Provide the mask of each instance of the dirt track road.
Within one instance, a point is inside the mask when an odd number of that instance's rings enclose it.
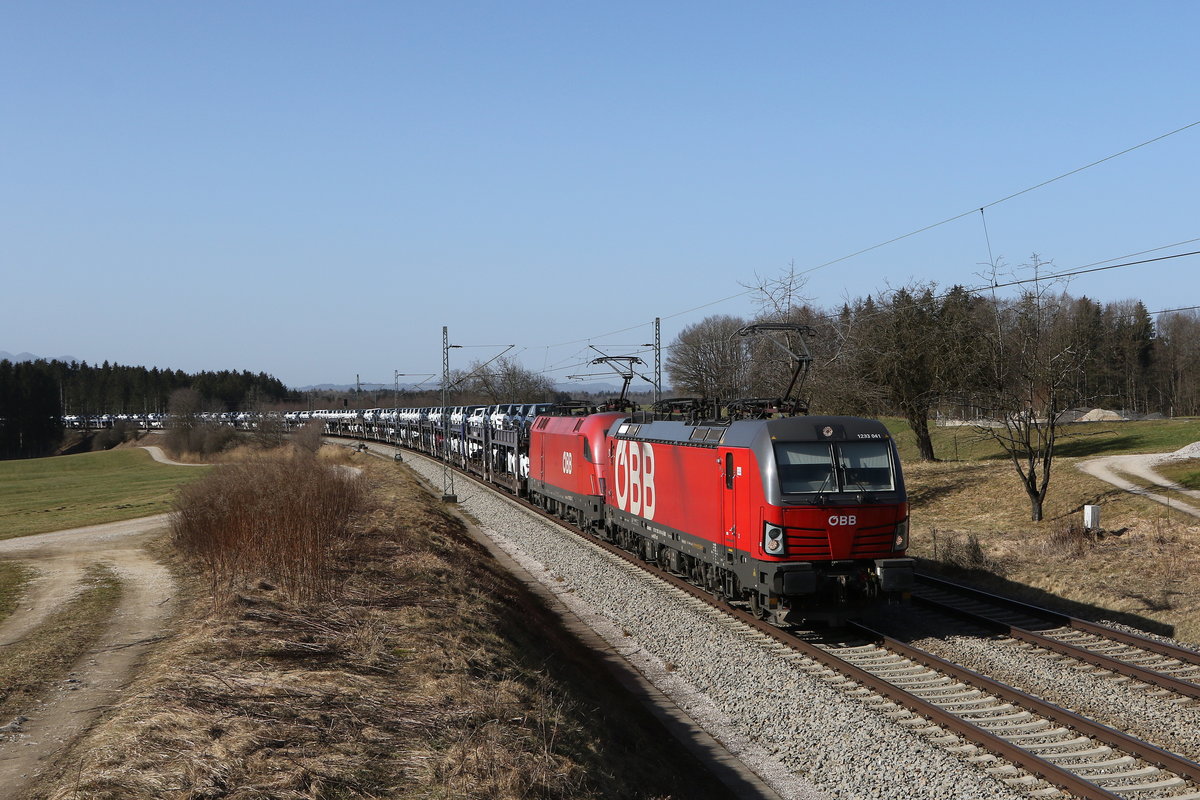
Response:
[[[167,527],[168,514],[0,541],[0,557],[28,564],[38,572],[17,610],[0,625],[0,648],[7,647],[33,630],[79,590],[79,583],[88,565],[99,563],[109,566],[122,580],[122,597],[109,626],[96,647],[87,653],[69,680],[54,688],[44,701],[21,713],[28,718],[11,730],[0,733],[0,795],[6,796],[52,763],[54,756],[116,699],[121,689],[127,684],[149,645],[161,635],[174,603],[175,583],[167,569],[153,560],[143,549],[144,543]],[[0,720],[0,726],[10,725],[14,720]]]
[[[1131,493],[1148,498],[1200,519],[1200,503],[1189,502],[1200,499],[1200,491],[1189,490],[1171,482],[1154,471],[1154,466],[1168,459],[1169,455],[1155,454],[1110,456],[1092,459],[1077,464],[1078,469]],[[1161,488],[1157,490],[1146,489],[1124,477],[1121,474],[1133,476]]]

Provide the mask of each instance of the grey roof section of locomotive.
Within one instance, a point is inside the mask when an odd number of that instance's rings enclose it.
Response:
[[[775,505],[784,504],[784,496],[780,492],[773,445],[773,441],[811,442],[890,441],[896,483],[894,492],[873,493],[872,499],[879,501],[904,498],[903,477],[894,442],[886,427],[879,420],[841,416],[799,416],[763,420],[741,420],[723,424],[690,424],[678,421],[657,421],[640,423],[625,419],[616,421],[609,431],[609,435],[651,442],[666,442],[713,448],[724,447],[749,449],[754,452],[762,473],[762,480],[768,502]]]
[[[610,429],[609,434],[642,440],[728,446],[753,448],[763,436],[784,441],[856,441],[892,438],[885,426],[877,420],[840,416],[799,416],[764,420],[741,420],[728,423],[694,425],[679,421],[636,422],[625,419],[616,421]],[[705,438],[698,438],[697,432],[712,432]],[[627,426],[625,435],[620,433],[622,426]],[[826,428],[831,429],[831,434],[824,434]]]

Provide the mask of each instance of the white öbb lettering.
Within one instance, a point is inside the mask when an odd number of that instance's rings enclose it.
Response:
[[[857,524],[857,519],[855,515],[831,515],[828,519],[828,526],[853,526]]]
[[[571,475],[573,471],[573,454],[568,451],[564,451],[562,455],[562,470],[565,475]]]
[[[618,509],[653,520],[656,506],[656,494],[654,477],[656,461],[652,445],[626,440],[620,440],[616,448],[614,469],[616,485],[615,489]]]

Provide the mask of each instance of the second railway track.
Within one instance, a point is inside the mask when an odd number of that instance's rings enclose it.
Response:
[[[914,602],[1041,648],[1188,698],[1200,699],[1200,652],[1167,642],[1090,622],[928,575],[920,575],[914,597]]]

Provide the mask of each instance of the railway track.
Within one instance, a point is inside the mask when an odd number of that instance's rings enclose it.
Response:
[[[823,672],[844,676],[850,681],[842,686],[851,693],[866,691],[879,697],[878,707],[900,724],[923,726],[931,723],[954,734],[938,742],[956,754],[974,762],[1013,787],[1020,787],[1033,797],[1059,797],[1063,791],[1086,800],[1113,800],[1117,798],[1200,800],[1200,765],[1139,739],[1103,725],[858,624],[849,627],[862,638],[855,643],[836,645],[775,627],[740,609],[612,544],[586,536],[587,540],[709,605],[717,608],[810,660]],[[584,536],[550,514],[528,507],[575,535]],[[1010,763],[989,767],[999,757]]]
[[[1113,673],[1186,698],[1200,699],[1200,653],[1148,637],[1104,626],[986,592],[922,573],[913,596],[914,603],[962,619],[980,627],[1083,662]]]
[[[969,760],[987,763],[991,752],[1028,771],[1029,775],[1006,778],[1010,785],[1026,785],[1032,796],[1057,797],[1059,788],[1081,798],[1175,798],[1179,800],[1200,800],[1200,765],[1143,741],[1103,725],[862,626],[850,626],[862,638],[852,643],[813,645],[837,660],[823,662],[890,700],[916,718],[898,714],[898,720],[925,718],[961,737],[963,743],[945,742]]]
[[[855,640],[841,641],[780,629],[758,619],[749,610],[736,607],[616,546],[577,531],[558,518],[528,504],[523,506],[574,535],[638,568],[750,628],[760,640],[770,640],[794,667],[863,701],[892,722],[925,734],[930,740],[1008,785],[1033,797],[1060,797],[1065,794],[1090,800],[1129,798],[1133,800],[1200,800],[1200,764],[1097,722],[864,627],[853,628]]]

